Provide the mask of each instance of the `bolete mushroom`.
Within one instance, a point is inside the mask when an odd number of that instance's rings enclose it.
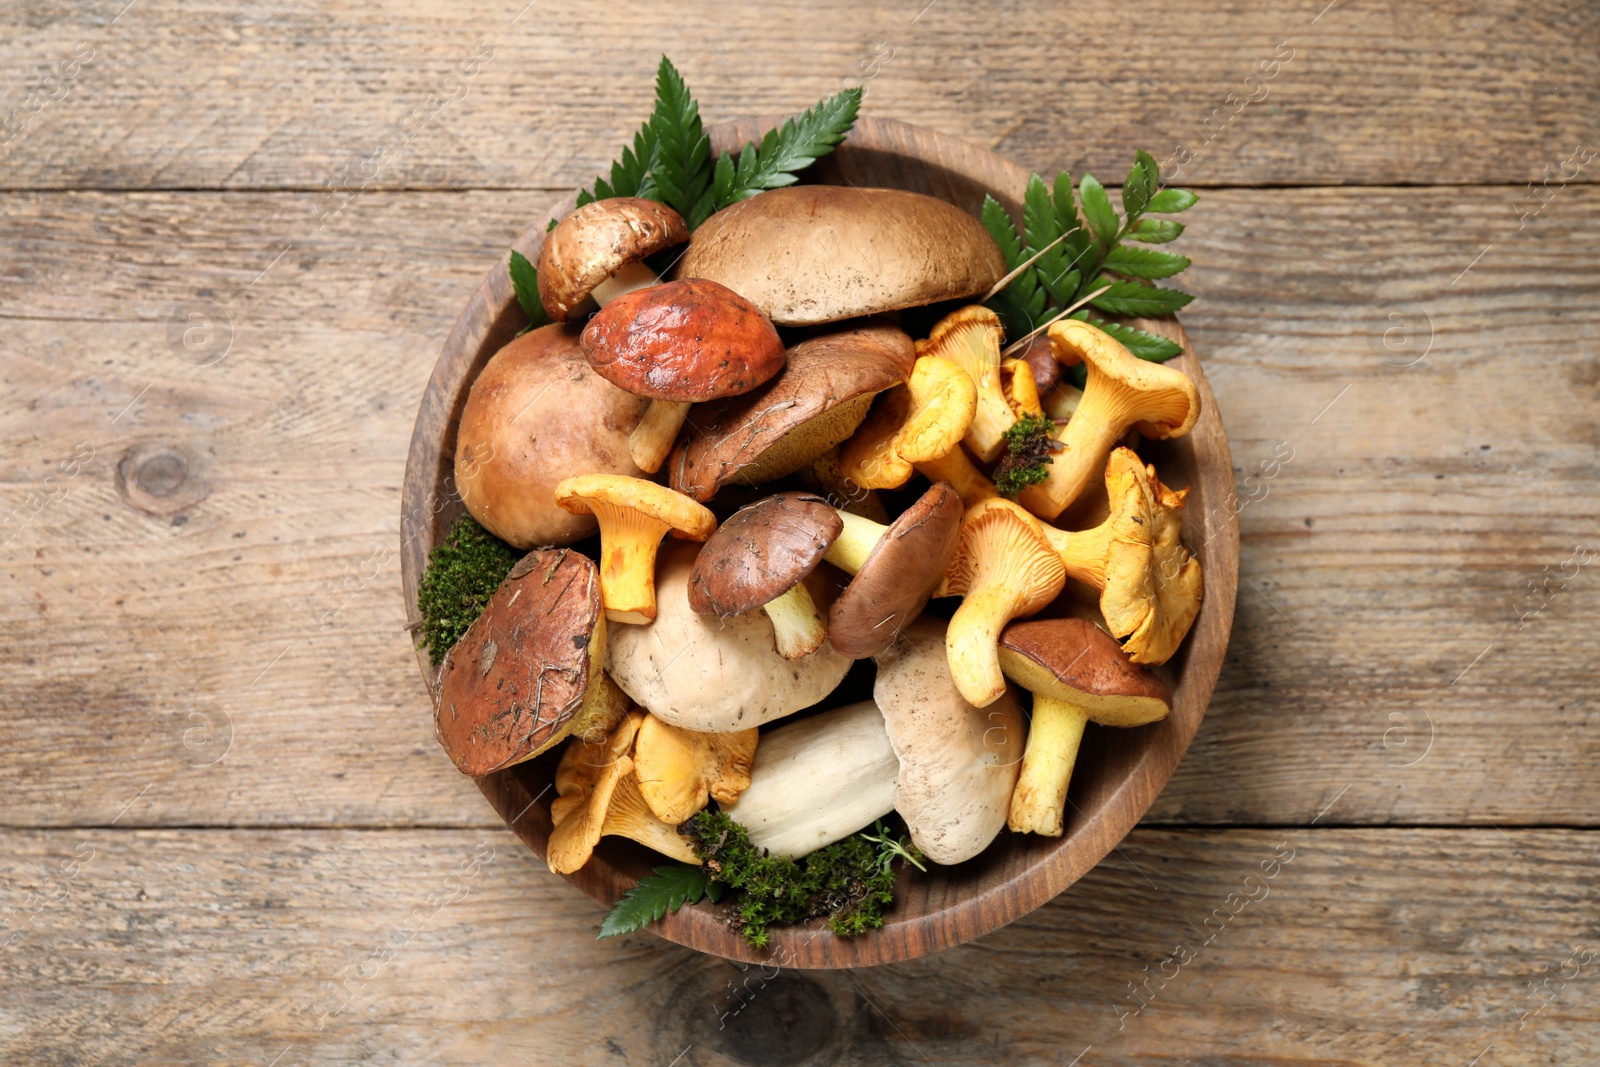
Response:
[[[1185,435],[1194,425],[1200,410],[1198,391],[1187,376],[1171,367],[1138,359],[1116,340],[1088,322],[1068,319],[1051,324],[1047,333],[1056,351],[1079,356],[1086,365],[1087,378],[1082,397],[1059,438],[1065,447],[1048,467],[1046,480],[1026,488],[1017,499],[1029,510],[1049,522],[1071,504],[1102,469],[1106,456],[1131,426],[1147,438],[1162,439]]]
[[[1016,418],[1003,392],[1000,375],[1003,328],[996,313],[983,305],[972,305],[953,312],[935,325],[927,338],[916,343],[918,357],[935,356],[955,363],[973,380],[976,393],[976,409],[964,437],[966,445],[982,461],[991,462],[998,457],[1003,446],[1002,436]]]
[[[893,800],[919,850],[936,863],[955,864],[978,855],[1004,827],[1022,759],[1025,727],[1015,689],[1008,687],[1002,697],[980,710],[965,700],[956,687],[947,665],[944,622],[925,618],[911,624],[892,645],[878,655],[873,697],[883,714],[889,739],[901,765]]]
[[[769,380],[785,366],[784,346],[771,322],[750,301],[714,281],[686,279],[630,292],[611,301],[589,321],[582,334],[583,349],[595,371],[621,389],[652,400],[649,408],[629,438],[632,459],[644,472],[656,472],[672,447],[691,404],[744,394]]]
[[[862,421],[875,395],[906,380],[915,358],[913,341],[898,327],[882,323],[869,323],[809,338],[788,349],[785,369],[769,382],[746,394],[698,406],[670,460],[671,486],[701,502],[710,501],[724,483],[762,484],[802,469],[848,438]]]
[[[634,774],[646,803],[658,818],[675,827],[705,807],[713,796],[720,803],[732,803],[749,786],[751,766],[758,745],[758,730],[753,728],[732,733],[719,734],[685,730],[646,713],[639,727],[632,754]]]
[[[985,500],[968,510],[962,522],[958,549],[936,594],[964,596],[948,625],[946,643],[950,670],[959,691],[968,702],[983,708],[1001,697],[1006,688],[997,657],[997,642],[1001,631],[1012,619],[1036,613],[1051,602],[1062,590],[1067,576],[1062,562],[1037,519],[1009,500]]]
[[[1133,727],[1165,718],[1171,708],[1167,690],[1155,676],[1131,663],[1113,638],[1088,621],[1080,619],[1044,619],[1011,624],[1000,637],[999,660],[1006,675],[1033,694],[1032,718],[1020,776],[1011,800],[1008,821],[1011,830],[1059,837],[1063,832],[1067,790],[1086,723],[1092,720],[1106,726]]]
[[[844,838],[889,813],[894,807],[896,783],[900,764],[888,737],[883,716],[871,700],[830,710],[772,730],[763,736],[751,769],[751,783],[734,803],[721,805],[724,811],[747,829],[751,843],[778,856],[800,857]]]
[[[732,514],[707,541],[698,555],[689,582],[689,604],[697,613],[726,619],[762,609],[771,621],[777,652],[786,659],[799,659],[817,650],[828,636],[824,620],[803,584],[843,528],[841,517],[824,499],[811,493],[787,492],[765,498]]]
[[[943,577],[958,545],[963,507],[960,498],[949,484],[936,483],[887,527],[848,513],[839,514],[843,531],[828,549],[826,559],[855,577],[829,609],[829,643],[839,652],[856,660],[878,655],[920,614]]]
[[[690,730],[729,733],[754,727],[813,705],[832,691],[846,675],[852,661],[824,645],[808,656],[788,661],[776,652],[772,627],[765,614],[754,612],[725,619],[707,618],[690,607],[688,588],[698,546],[669,543],[662,550],[656,575],[657,615],[648,625],[617,627],[609,644],[607,666],[612,678],[633,700],[664,721]],[[832,603],[819,571],[806,578],[813,599],[824,607]]]
[[[545,236],[537,267],[540,300],[551,320],[565,323],[590,295],[602,306],[623,294],[655,284],[658,278],[645,262],[647,257],[690,239],[687,224],[677,212],[663,203],[635,197],[618,197],[594,201],[574,210]]]
[[[515,339],[493,355],[474,381],[457,427],[454,470],[455,485],[470,514],[487,529],[516,548],[569,544],[593,534],[597,522],[588,514],[574,515],[556,506],[552,491],[561,480],[578,474],[605,473],[634,476],[642,473],[629,456],[628,439],[648,403],[609,383],[588,367],[576,330],[550,324]]]
[[[546,849],[547,864],[553,873],[569,874],[583,867],[604,835],[625,836],[673,859],[692,863],[699,862],[688,842],[676,832],[675,826],[660,819],[647,805],[634,772],[634,761],[628,754],[645,716],[634,710],[623,719],[611,735],[595,743],[581,741],[565,750],[553,780],[558,794],[551,804],[552,831]]]
[[[835,185],[804,185],[770,190],[713,214],[694,234],[675,274],[717,280],[751,299],[779,325],[813,325],[984,294],[1007,270],[1002,252],[975,217],[943,201],[908,191]]]
[[[1135,664],[1160,664],[1172,657],[1197,616],[1204,588],[1201,565],[1180,542],[1181,517],[1188,490],[1173,491],[1160,482],[1153,466],[1146,466],[1132,450],[1118,446],[1108,457],[1104,477],[1111,512],[1102,523],[1084,532],[1067,532],[1044,526],[1046,536],[1061,557],[1068,576],[1102,591],[1099,606],[1113,635],[1124,640],[1123,646]]]
[[[608,620],[639,625],[655,617],[654,573],[658,546],[667,533],[686,540],[705,541],[717,527],[715,516],[705,507],[670,489],[642,479],[616,475],[597,474],[569,478],[557,485],[554,496],[558,505],[571,512],[593,514],[599,522],[602,548],[599,580]]]
[[[976,389],[971,378],[954,362],[933,356],[917,358],[908,381],[879,395],[866,419],[839,451],[840,473],[851,482],[868,489],[896,488],[911,480],[916,464],[937,461],[959,446],[976,409]]]
[[[435,710],[436,736],[459,770],[473,776],[485,775],[534,757],[572,733],[597,740],[626,713],[626,699],[604,674],[607,634],[596,567],[588,558],[567,548],[532,551],[515,565],[476,621],[447,654],[440,671]]]

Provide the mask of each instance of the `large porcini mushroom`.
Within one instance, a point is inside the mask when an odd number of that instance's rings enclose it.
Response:
[[[629,439],[632,460],[644,471],[655,473],[671,449],[691,404],[747,393],[776,375],[786,363],[782,342],[771,322],[750,301],[714,281],[686,279],[631,292],[611,301],[589,321],[582,334],[583,349],[595,371],[621,389],[651,399],[650,407]]]
[[[1006,675],[1033,694],[1032,718],[1020,777],[1010,803],[1009,826],[1014,831],[1060,837],[1068,787],[1086,722],[1092,721],[1108,726],[1131,727],[1163,719],[1171,709],[1167,690],[1157,678],[1129,661],[1115,640],[1090,622],[1080,619],[1048,619],[1014,623],[1002,633],[998,657]]]
[[[457,426],[454,471],[455,485],[470,514],[488,530],[517,548],[569,544],[592,534],[597,526],[592,516],[571,514],[554,504],[553,488],[566,477],[587,473],[641,474],[629,455],[628,440],[648,402],[609,383],[587,365],[577,331],[552,324],[520,336],[495,353],[475,379]]]
[[[898,190],[831,185],[804,185],[772,190],[733,205],[711,216],[693,235],[676,276],[715,279],[753,300],[779,325],[814,325],[978,295],[987,292],[1005,272],[1004,256],[977,218],[947,203],[925,195]]]
[[[639,478],[600,474],[568,478],[556,487],[554,498],[559,506],[575,513],[592,513],[599,522],[602,547],[600,582],[608,620],[639,625],[655,617],[654,571],[658,546],[666,534],[693,541],[705,541],[716,528],[716,518],[707,508],[670,489]]]
[[[751,766],[758,745],[758,730],[753,728],[732,733],[709,733],[682,729],[646,713],[639,727],[632,754],[634,775],[646,803],[658,818],[674,826],[681,824],[715,798],[720,803],[732,803],[749,786]]]
[[[964,438],[966,444],[979,459],[990,463],[998,457],[1003,446],[1002,435],[1016,419],[1002,389],[1000,374],[1003,328],[997,314],[983,305],[972,305],[953,312],[935,325],[927,338],[916,343],[918,357],[934,356],[956,363],[973,381],[976,392],[976,408]]]
[[[698,546],[669,543],[662,548],[656,576],[657,616],[648,625],[616,627],[611,637],[607,663],[611,677],[634,701],[669,723],[692,730],[725,733],[748,729],[816,704],[839,684],[853,662],[825,644],[809,656],[787,661],[775,649],[772,625],[759,611],[723,619],[704,617],[690,607],[688,588]],[[824,607],[832,603],[819,571],[806,578],[813,599]]]
[[[1000,632],[1012,619],[1033,614],[1049,604],[1063,589],[1066,573],[1060,557],[1049,542],[1039,521],[1009,500],[985,500],[968,510],[962,521],[959,546],[936,595],[961,595],[964,599],[949,622],[946,638],[949,666],[957,687],[967,701],[981,708],[999,699],[1006,689],[996,651]]]
[[[570,874],[586,864],[602,836],[615,835],[629,838],[671,858],[690,863],[699,862],[691,847],[672,825],[658,817],[645,802],[629,751],[644,719],[643,712],[630,712],[609,736],[595,743],[582,742],[569,746],[558,765],[554,780],[558,796],[550,803],[553,827],[546,849],[547,864],[553,873]]]
[[[722,805],[724,811],[747,829],[751,843],[778,856],[800,857],[844,838],[893,811],[899,762],[888,736],[883,715],[871,700],[826,711],[764,734],[752,765],[750,785],[734,803]]]
[[[538,755],[571,733],[598,739],[626,712],[626,699],[604,674],[607,637],[597,569],[585,556],[565,548],[532,551],[516,564],[479,617],[447,654],[440,671],[435,710],[436,737],[462,773],[480,777]]]
[[[981,709],[967,702],[956,688],[946,660],[944,622],[924,618],[908,626],[897,641],[878,656],[873,696],[884,717],[889,740],[901,764],[893,801],[918,848],[935,863],[956,864],[981,853],[1005,825],[1022,758],[1025,727],[1015,690],[1009,687],[1001,698]]]
[[[1088,371],[1082,397],[1060,436],[1064,448],[1047,468],[1047,480],[1026,488],[1017,498],[1026,508],[1049,522],[1070,505],[1101,471],[1106,456],[1131,426],[1147,438],[1162,439],[1186,435],[1194,425],[1200,410],[1199,394],[1190,378],[1173,368],[1141,360],[1108,334],[1085,322],[1068,319],[1051,324],[1047,333],[1054,347],[1082,358]]]
[[[537,267],[539,294],[547,315],[556,322],[565,322],[591,296],[602,306],[623,294],[655,284],[658,278],[644,261],[651,255],[689,240],[688,226],[677,212],[665,204],[643,198],[621,197],[596,200],[573,211],[545,236]]]
[[[1110,510],[1107,519],[1090,530],[1072,533],[1044,526],[1047,538],[1060,555],[1069,577],[1101,590],[1100,607],[1112,634],[1121,639],[1134,664],[1163,664],[1175,653],[1198,613],[1203,592],[1202,568],[1180,541],[1182,513],[1188,490],[1173,491],[1160,482],[1153,466],[1146,466],[1132,450],[1119,446],[1107,459],[1105,481]]]
[[[880,654],[908,624],[917,618],[941,581],[958,545],[963,507],[958,494],[946,483],[936,483],[887,527],[848,513],[840,513],[842,532],[829,548],[826,559],[855,577],[833,603],[829,613],[829,641],[835,650],[856,660]]]
[[[776,649],[786,659],[798,659],[815,651],[828,636],[824,621],[802,580],[816,568],[844,525],[839,514],[822,498],[811,493],[789,492],[768,497],[744,508],[726,519],[700,550],[689,583],[689,604],[698,614],[727,618],[762,609],[771,621]]]
[[[906,380],[915,359],[913,342],[898,326],[870,323],[809,338],[788,349],[786,366],[774,379],[746,394],[697,406],[670,460],[671,485],[702,503],[711,499],[725,482],[760,485],[804,468],[850,436],[862,421],[874,396]]]
[[[953,362],[932,355],[918,358],[908,381],[879,395],[866,419],[839,451],[839,472],[853,483],[867,489],[896,488],[911,480],[916,464],[939,460],[960,445],[976,409],[976,389],[969,375]]]

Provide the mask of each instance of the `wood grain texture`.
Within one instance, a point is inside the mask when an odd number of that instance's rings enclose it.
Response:
[[[672,55],[706,106],[706,120],[791,112],[849,84],[867,84],[870,114],[920,123],[993,149],[1032,169],[1084,168],[1119,183],[1137,146],[1176,163],[1180,146],[1195,155],[1180,176],[1201,185],[1538,182],[1579,144],[1600,147],[1592,117],[1600,100],[1600,17],[1575,0],[1533,9],[1502,0],[1461,0],[1421,6],[1402,2],[1161,4],[1006,2],[984,7],[922,0],[865,5],[838,0],[792,8],[689,0],[629,6],[625,15],[595,1],[525,8],[525,0],[469,0],[453,3],[268,0],[196,10],[175,0],[67,7],[25,0],[0,13],[0,61],[12,72],[0,104],[16,116],[0,147],[4,188],[289,188],[326,190],[322,210],[337,210],[353,191],[396,188],[569,187],[594,177],[650,110],[649,88],[660,54]],[[1592,163],[1575,180],[1594,181]]]
[[[961,1064],[1143,1066],[1153,1063],[1311,1065],[1466,1064],[1492,1044],[1482,1064],[1578,1067],[1600,1057],[1600,1030],[1593,1008],[1597,858],[1588,832],[1514,831],[1508,841],[1491,830],[1139,830],[1091,874],[1043,909],[977,942],[915,961],[858,971],[814,972],[728,965],[644,934],[595,942],[601,910],[547,871],[504,829],[276,832],[60,830],[0,832],[0,998],[0,1059],[35,1064],[599,1064]]]

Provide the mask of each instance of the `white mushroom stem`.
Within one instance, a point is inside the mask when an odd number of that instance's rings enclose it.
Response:
[[[596,285],[590,295],[600,307],[627,293],[657,284],[660,279],[643,261],[636,261],[625,265],[615,273]]]
[[[773,626],[776,649],[780,655],[789,660],[799,659],[816,651],[826,639],[826,624],[804,584],[799,583],[763,607]]]
[[[639,469],[649,474],[659,470],[670,452],[691,407],[690,403],[653,399],[628,440],[632,460]]]
[[[1012,831],[1060,837],[1064,830],[1064,812],[1068,788],[1083,734],[1089,718],[1088,713],[1070,703],[1035,693],[1032,716],[1021,773],[1011,799],[1008,824]]]
[[[887,526],[841,510],[839,516],[843,523],[843,530],[826,552],[823,559],[852,575],[857,573],[886,530]]]

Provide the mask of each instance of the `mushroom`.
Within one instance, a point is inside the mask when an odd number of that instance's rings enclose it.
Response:
[[[935,356],[954,362],[972,378],[976,391],[976,408],[964,438],[966,445],[983,462],[993,462],[1003,447],[1002,434],[1016,419],[1005,397],[1000,380],[1001,346],[1004,331],[997,314],[981,304],[959,309],[938,322],[927,339],[916,342],[918,357]]]
[[[597,524],[591,516],[570,514],[554,504],[553,489],[564,478],[585,473],[641,474],[629,455],[628,438],[644,412],[647,402],[618,388],[593,372],[584,358],[577,332],[555,324],[526,333],[499,350],[488,362],[473,383],[457,427],[454,468],[455,485],[470,514],[485,528],[517,548],[574,543],[594,533]]]
[[[1032,718],[1020,777],[1012,796],[1008,821],[1011,830],[1060,837],[1068,786],[1086,722],[1091,720],[1106,726],[1133,727],[1165,718],[1171,708],[1167,690],[1155,676],[1131,663],[1115,640],[1090,622],[1080,619],[1045,619],[1012,624],[1002,633],[998,656],[1005,674],[1033,694]]]
[[[916,351],[910,338],[899,327],[882,323],[870,323],[805,339],[788,350],[785,369],[768,383],[743,395],[698,406],[669,463],[672,487],[702,502],[709,501],[726,481],[752,485],[772,481],[808,466],[856,431],[875,395],[906,380],[912,369]]]
[[[574,210],[545,236],[537,267],[539,295],[548,316],[557,323],[567,321],[588,296],[601,306],[628,292],[655,284],[658,277],[643,261],[651,255],[688,240],[689,231],[684,219],[669,205],[632,196],[595,200]]]
[[[572,733],[597,740],[626,713],[626,699],[604,674],[607,634],[595,564],[570,548],[532,551],[515,565],[478,618],[447,654],[440,670],[435,709],[436,736],[460,772],[480,777],[536,756]]]
[[[949,666],[957,687],[967,701],[982,708],[999,699],[1006,689],[996,652],[1000,632],[1012,619],[1036,613],[1051,602],[1063,589],[1066,573],[1061,558],[1051,546],[1039,521],[1009,500],[985,500],[968,510],[962,522],[958,549],[935,595],[962,595],[963,600],[951,619],[945,636]]]
[[[1100,607],[1112,634],[1120,639],[1135,664],[1164,664],[1175,652],[1198,613],[1203,591],[1202,566],[1180,542],[1181,516],[1188,490],[1173,491],[1160,482],[1153,466],[1146,466],[1130,448],[1118,447],[1108,458],[1104,476],[1111,513],[1101,524],[1087,531],[1067,532],[1045,526],[1046,536],[1060,555],[1069,577],[1101,590]]]
[[[603,835],[625,836],[673,859],[696,864],[699,859],[676,828],[657,817],[644,800],[629,752],[645,716],[636,710],[627,715],[610,735],[598,742],[580,742],[569,747],[563,754],[553,780],[558,794],[551,804],[552,831],[546,849],[546,860],[551,872],[568,875],[585,865]]]
[[[735,292],[713,281],[686,279],[631,292],[611,301],[589,321],[582,334],[583,349],[595,371],[618,387],[651,400],[650,407],[628,439],[633,461],[645,472],[657,472],[672,447],[691,404],[746,393],[772,378],[785,366],[783,344],[771,322],[755,306]]]
[[[705,807],[713,796],[720,803],[731,803],[750,785],[750,772],[758,741],[758,730],[753,728],[732,733],[716,734],[682,729],[647,713],[639,727],[632,754],[634,775],[646,803],[659,819],[677,826]]]
[[[1004,360],[1000,366],[1000,381],[1003,394],[1014,415],[1018,418],[1029,415],[1039,418],[1043,413],[1038,386],[1030,364],[1022,359]]]
[[[944,455],[935,459],[916,464],[917,472],[931,481],[948,483],[956,489],[966,507],[971,508],[981,501],[1000,498],[1000,494],[992,481],[976,466],[963,447],[957,446]]]
[[[917,359],[907,383],[880,394],[866,420],[839,450],[839,466],[842,476],[867,489],[896,488],[910,480],[916,464],[936,461],[958,447],[972,419],[976,405],[976,390],[971,378],[957,364],[931,355]]]
[[[959,863],[979,854],[1004,827],[1023,752],[1024,723],[1015,689],[1009,686],[1002,697],[981,710],[962,698],[949,671],[945,651],[945,623],[924,618],[910,625],[896,642],[878,656],[873,696],[884,717],[888,736],[901,765],[893,800],[915,843],[929,859],[942,864]]]
[[[1188,377],[1175,369],[1138,359],[1116,340],[1087,322],[1068,319],[1051,324],[1047,333],[1058,356],[1077,355],[1086,364],[1087,378],[1082,397],[1059,438],[1065,446],[1049,467],[1047,480],[1026,488],[1017,498],[1029,510],[1049,522],[1071,504],[1099,473],[1108,453],[1131,427],[1147,438],[1165,439],[1189,433],[1199,415],[1199,394]]]
[[[829,641],[835,650],[856,660],[878,655],[922,612],[957,549],[963,508],[959,497],[949,485],[938,482],[887,527],[854,515],[840,514],[843,531],[828,549],[827,560],[855,577],[835,601],[829,613]]]
[[[751,768],[751,784],[734,803],[721,805],[724,811],[747,829],[751,843],[778,856],[801,857],[864,828],[894,809],[899,763],[878,707],[870,700],[833,709],[776,729],[763,736]]]
[[[827,637],[826,625],[801,580],[813,571],[844,526],[839,514],[822,498],[811,493],[789,492],[771,496],[739,510],[725,521],[700,550],[689,581],[689,605],[696,613],[723,618],[743,615],[760,607],[771,621],[777,652],[787,660],[799,659],[816,651]]]
[[[912,192],[845,185],[804,185],[771,190],[715,213],[694,233],[676,276],[716,279],[752,300],[780,325],[814,325],[987,293],[1006,271],[1004,256],[977,218],[941,200]]]
[[[592,513],[599,522],[602,545],[600,583],[608,620],[639,625],[655,618],[654,572],[658,547],[665,534],[700,542],[711,536],[717,525],[714,515],[705,507],[670,489],[642,479],[616,475],[597,474],[568,478],[557,486],[554,496],[558,505],[572,513]]]
[[[664,721],[691,730],[726,734],[760,725],[818,703],[839,684],[853,662],[824,644],[816,653],[789,661],[775,651],[772,626],[764,614],[754,612],[725,619],[706,618],[690,608],[688,587],[698,546],[668,543],[662,550],[656,577],[657,615],[651,624],[617,628],[608,647],[608,671],[619,687],[636,702]],[[819,571],[806,578],[813,599],[825,606],[832,603]]]

